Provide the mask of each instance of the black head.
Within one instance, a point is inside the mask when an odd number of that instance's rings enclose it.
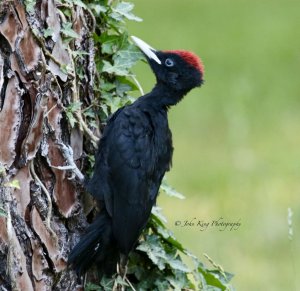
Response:
[[[204,67],[199,57],[192,53],[187,51],[182,50],[166,51],[157,51],[141,40],[135,37],[131,37],[136,44],[142,51],[146,57],[153,71],[156,76],[158,83],[163,83],[172,89],[178,91],[182,91],[186,92],[194,88],[194,87],[201,86],[203,82]]]

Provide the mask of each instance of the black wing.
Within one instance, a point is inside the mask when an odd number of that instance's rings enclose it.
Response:
[[[155,140],[155,132],[150,115],[143,111],[131,106],[122,109],[114,115],[109,122],[104,133],[97,156],[95,171],[92,181],[98,187],[91,192],[97,199],[105,201],[105,207],[112,218],[113,228],[113,232],[122,253],[128,254],[131,249],[138,238],[150,215],[152,207],[155,203],[161,180],[168,166],[159,165]]]

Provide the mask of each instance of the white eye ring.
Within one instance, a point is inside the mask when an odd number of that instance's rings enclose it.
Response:
[[[174,61],[172,59],[168,58],[165,60],[165,64],[167,67],[171,67],[174,66]]]

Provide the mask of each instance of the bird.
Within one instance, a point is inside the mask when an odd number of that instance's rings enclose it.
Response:
[[[144,55],[156,78],[156,83],[151,92],[140,97],[134,102],[119,109],[110,116],[104,129],[95,158],[95,163],[93,175],[86,183],[85,188],[99,203],[100,212],[79,241],[72,250],[68,259],[69,264],[74,268],[79,275],[85,274],[93,264],[97,265],[100,275],[111,276],[117,272],[118,266],[124,270],[130,253],[135,246],[150,217],[151,211],[156,202],[162,180],[165,174],[171,167],[173,151],[172,135],[168,123],[168,111],[170,107],[175,105],[191,90],[203,84],[204,66],[200,58],[194,53],[183,50],[156,50],[139,38],[132,35],[131,39]]]

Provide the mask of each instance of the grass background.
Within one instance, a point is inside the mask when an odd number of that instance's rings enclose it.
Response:
[[[168,225],[184,245],[204,261],[203,253],[207,253],[227,270],[236,274],[233,283],[237,290],[254,291],[300,290],[300,240],[299,236],[300,204],[300,69],[300,1],[286,0],[253,1],[237,0],[163,0],[135,0],[135,13],[145,20],[141,23],[129,23],[129,31],[159,49],[185,49],[193,51],[200,55],[206,67],[205,84],[202,88],[194,90],[177,106],[170,111],[170,126],[172,130],[175,149],[172,171],[167,175],[170,184],[188,197],[182,201],[161,195],[158,202],[168,218]],[[210,222],[221,217],[228,221],[240,220],[242,226],[236,231],[220,231],[215,227],[202,232],[196,227],[175,227],[175,221],[195,219]],[[142,63],[136,66],[135,72],[145,91],[150,91],[155,79],[147,65]],[[288,240],[287,207],[292,207],[294,235],[292,241]]]

